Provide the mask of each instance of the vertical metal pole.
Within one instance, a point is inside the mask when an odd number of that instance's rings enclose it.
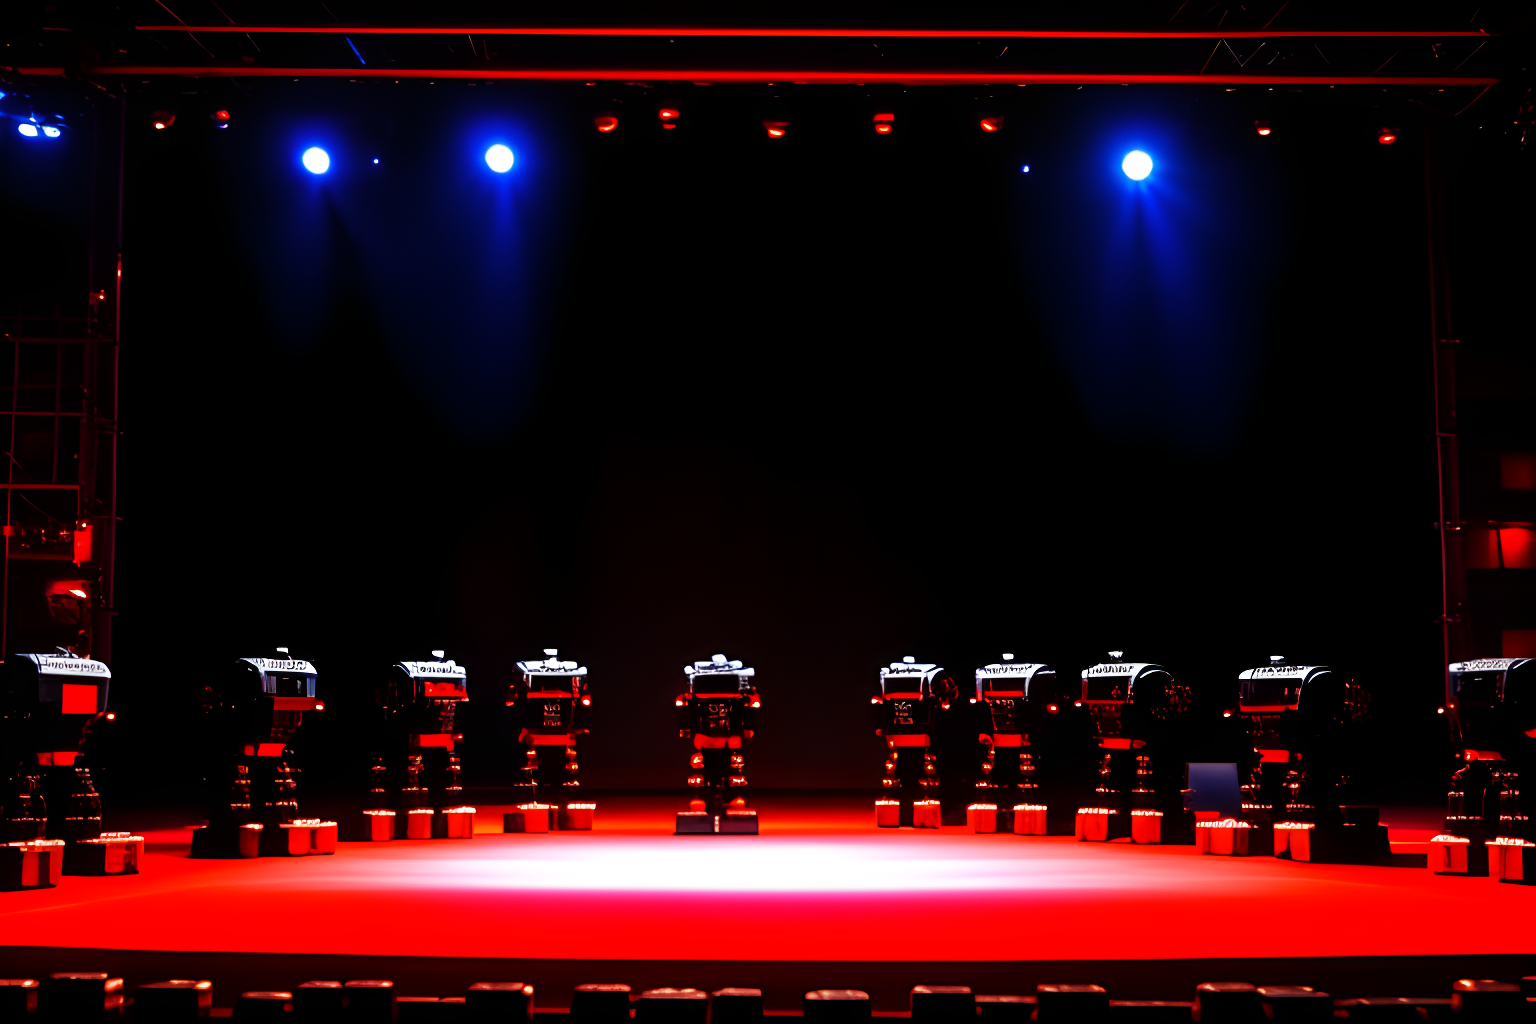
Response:
[[[19,387],[19,375],[20,331],[13,341],[13,373],[11,387],[10,429],[7,450],[7,482],[3,569],[0,569],[0,661],[8,650],[8,626],[9,556],[12,527],[12,510],[15,460],[14,456]]]
[[[1466,586],[1459,500],[1459,453],[1456,414],[1455,354],[1456,339],[1452,328],[1444,175],[1444,122],[1441,116],[1427,110],[1424,122],[1425,156],[1426,236],[1428,258],[1430,331],[1433,377],[1434,421],[1438,499],[1441,576],[1441,667],[1446,705],[1451,702],[1449,664],[1467,657]]]

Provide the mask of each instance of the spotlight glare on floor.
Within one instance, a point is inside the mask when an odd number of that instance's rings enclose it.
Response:
[[[614,131],[618,127],[619,121],[617,117],[612,115],[604,115],[594,118],[594,124],[597,130],[601,133],[608,133]]]
[[[491,170],[499,174],[507,173],[512,167],[514,162],[514,154],[506,145],[496,144],[487,149],[484,158],[486,163]]]
[[[764,120],[762,123],[769,138],[783,138],[787,132],[788,122],[784,121],[776,121]]]
[[[1272,134],[1272,130],[1268,121],[1255,121],[1255,129],[1258,135],[1266,137]]]
[[[1000,130],[1002,126],[1003,117],[985,117],[980,120],[980,127],[983,132],[988,133],[994,133]]]
[[[1153,168],[1153,162],[1149,155],[1139,150],[1134,150],[1125,155],[1121,165],[1122,170],[1128,178],[1134,181],[1141,181],[1149,176]]]
[[[318,147],[311,147],[302,154],[301,160],[306,170],[315,175],[321,175],[328,171],[331,161],[326,151]]]
[[[39,134],[37,125],[27,122],[21,122],[18,126],[19,133],[27,137],[35,137]]]
[[[873,116],[874,128],[877,134],[888,135],[893,131],[894,113],[878,113]]]
[[[158,110],[153,112],[152,127],[157,130],[162,130],[167,128],[175,122],[175,116],[174,112],[167,110]]]
[[[1394,131],[1388,128],[1381,128],[1376,135],[1379,143],[1385,145],[1389,145],[1395,142],[1397,137]]]

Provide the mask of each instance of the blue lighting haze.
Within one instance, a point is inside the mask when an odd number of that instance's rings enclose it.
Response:
[[[1050,144],[1054,159],[1019,196],[1017,230],[1025,274],[1044,328],[1090,422],[1109,440],[1164,445],[1187,454],[1215,454],[1230,449],[1239,435],[1264,341],[1272,274],[1286,247],[1284,201],[1273,159],[1241,146],[1248,136],[1230,132],[1218,121],[1193,126],[1168,99],[1109,97],[1044,125],[1035,144]],[[1157,174],[1132,181],[1126,153],[1158,153]]]

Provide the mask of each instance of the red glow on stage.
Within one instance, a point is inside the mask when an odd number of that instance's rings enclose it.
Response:
[[[783,121],[770,121],[766,120],[762,122],[769,138],[781,138],[785,136],[789,122]]]
[[[229,111],[224,109],[220,109],[213,112],[211,116],[216,123],[228,123],[231,119],[231,115]]]
[[[661,108],[658,112],[658,118],[664,122],[669,122],[674,121],[680,117],[680,112],[672,108]]]
[[[887,135],[893,131],[894,113],[878,113],[873,116],[874,128],[877,134]]]
[[[618,126],[619,122],[617,117],[609,115],[605,115],[594,118],[594,124],[598,131],[604,133],[608,133],[614,131]]]
[[[1047,711],[1053,714],[1057,713],[1059,709],[1058,705],[1054,704],[1049,704],[1047,707]]]
[[[993,133],[999,131],[1002,125],[1003,117],[987,117],[981,119],[980,126],[982,131],[988,133]]]
[[[1267,136],[1271,135],[1271,128],[1269,122],[1265,121],[1255,121],[1255,128],[1258,135],[1263,136]]]
[[[1231,957],[1232,934],[1209,924],[1261,904],[1286,909],[1242,937],[1244,957],[1312,957],[1506,953],[1527,947],[1524,923],[1536,905],[1536,892],[1483,879],[1444,878],[1419,869],[1295,863],[1270,857],[1203,857],[1192,847],[1076,842],[1070,837],[979,835],[962,828],[876,831],[871,802],[760,800],[763,835],[724,842],[673,837],[673,814],[683,801],[609,797],[599,801],[593,832],[500,835],[502,807],[480,806],[475,839],[342,843],[334,856],[224,861],[188,859],[189,828],[149,832],[140,874],[105,880],[64,876],[58,887],[0,900],[0,927],[35,946],[420,956],[420,934],[400,921],[451,920],[455,925],[434,938],[434,956],[674,960],[722,960],[718,934],[697,924],[700,904],[730,904],[733,924],[730,960],[892,960],[891,934],[921,934],[932,958],[969,961]],[[1393,830],[1394,849],[1420,850],[1430,835]],[[105,913],[133,928],[92,929]],[[1106,927],[1112,921],[1157,921],[1158,928]],[[1456,929],[1426,927],[1423,922],[1452,919]],[[508,927],[508,921],[538,921],[538,928]]]
[[[173,112],[166,110],[158,110],[153,113],[152,127],[157,130],[162,130],[167,128],[174,123],[175,115]]]
[[[1377,139],[1380,144],[1389,145],[1395,142],[1397,138],[1396,134],[1392,129],[1382,128],[1377,132]]]

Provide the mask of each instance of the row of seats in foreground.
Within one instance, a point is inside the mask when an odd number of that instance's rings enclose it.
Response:
[[[536,1014],[564,1017],[573,1024],[753,1024],[767,1017],[802,1017],[829,1022],[869,1021],[872,1017],[906,1017],[925,1024],[951,1024],[962,1021],[1008,1024],[1103,1021],[1137,1024],[1168,1021],[1232,1022],[1236,1024],[1346,1019],[1354,1021],[1503,1021],[1535,1018],[1536,976],[1517,983],[1460,979],[1446,998],[1400,997],[1337,999],[1306,986],[1256,986],[1245,983],[1209,983],[1198,986],[1192,1001],[1111,1000],[1103,986],[1040,984],[1033,995],[983,995],[962,986],[914,986],[907,1013],[873,1012],[868,994],[855,990],[819,990],[805,993],[802,1012],[765,1011],[760,989],[726,988],[711,992],[690,988],[659,988],[636,993],[624,984],[582,984],[573,990],[569,1011],[535,1007],[534,986],[518,982],[487,982],[472,984],[463,995],[444,997],[401,996],[386,980],[310,981],[290,990],[242,992],[233,1007],[213,1007],[213,986],[209,981],[175,980],[139,985],[127,992],[122,980],[103,973],[68,972],[34,979],[0,979],[0,1022],[21,1020],[95,1022],[111,1017],[166,1023],[230,1016],[245,1021],[307,1021],[346,1024],[432,1024],[436,1022],[530,1022]]]

